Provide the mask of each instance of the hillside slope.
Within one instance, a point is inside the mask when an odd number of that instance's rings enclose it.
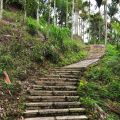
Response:
[[[51,25],[47,25],[46,21],[41,20],[40,24],[38,25],[35,20],[31,18],[27,18],[27,20],[23,22],[23,17],[21,13],[16,11],[17,12],[4,11],[3,21],[2,19],[0,22],[0,76],[0,114],[1,118],[0,119],[12,120],[17,118],[21,116],[21,114],[24,109],[23,100],[24,102],[24,92],[22,89],[26,88],[26,85],[29,89],[29,85],[31,81],[32,80],[36,78],[36,79],[48,72],[51,67],[67,65],[78,61],[84,58],[86,55],[85,45],[79,40],[71,40],[69,33],[70,31],[66,28],[59,28],[56,26]],[[4,83],[3,76],[3,71],[7,71],[8,74],[12,83],[12,84],[8,85]],[[48,30],[49,32],[49,37],[48,34]],[[3,102],[6,101],[5,103]]]

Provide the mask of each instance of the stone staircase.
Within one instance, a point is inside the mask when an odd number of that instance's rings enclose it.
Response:
[[[26,99],[26,111],[24,112],[24,116],[25,120],[87,120],[88,118],[86,114],[86,110],[85,109],[79,101],[79,97],[77,93],[77,86],[79,83],[79,81],[85,69],[83,68],[75,68],[71,67],[73,68],[56,68],[51,70],[51,74],[39,79],[35,81],[34,82],[34,86],[33,84],[31,88],[28,92],[28,95]]]

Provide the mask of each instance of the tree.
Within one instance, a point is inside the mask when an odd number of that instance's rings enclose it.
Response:
[[[3,9],[3,0],[0,0],[0,19],[2,19]]]
[[[97,13],[93,15],[90,15],[90,19],[89,23],[90,21],[90,26],[88,30],[90,31],[90,37],[91,35],[90,39],[91,37],[91,42],[94,42],[99,43],[100,42],[99,39],[99,29],[104,29],[103,24],[103,20],[102,16],[98,13]],[[104,36],[104,34],[103,36],[104,32],[105,31],[101,31],[101,37],[103,40]]]
[[[37,14],[36,12],[37,20],[38,24],[39,22],[39,20],[40,16],[39,11],[40,2],[41,1],[37,0]]]
[[[115,20],[112,24],[112,28],[114,32],[114,38],[112,38],[116,41],[114,41],[118,48],[119,46],[120,48],[120,22],[116,21]]]
[[[104,14],[105,26],[105,45],[107,45],[107,0],[105,0],[104,3]]]
[[[111,22],[113,17],[118,11],[117,4],[116,2],[112,2],[112,3],[108,5],[108,15],[110,16]]]

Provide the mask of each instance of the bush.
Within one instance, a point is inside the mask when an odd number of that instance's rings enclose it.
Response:
[[[43,56],[44,56],[46,60],[48,60],[53,63],[58,63],[60,60],[60,56],[58,52],[57,53],[57,49],[55,49],[55,47],[50,44],[47,44],[42,48],[43,52]]]
[[[35,35],[37,32],[39,28],[39,25],[36,20],[32,19],[33,18],[28,18],[27,21],[28,31],[31,35]]]
[[[31,59],[36,62],[41,64],[42,62],[43,64],[44,58],[42,51],[42,47],[41,44],[39,44],[37,45],[32,48]]]
[[[2,69],[8,68],[12,68],[13,66],[13,60],[12,56],[8,54],[9,55],[4,55],[0,56],[0,65]]]
[[[114,81],[110,82],[107,88],[107,89],[109,92],[108,96],[111,100],[120,102],[119,100],[120,98],[120,81],[118,80],[112,80]]]
[[[64,51],[68,51],[79,52],[81,47],[80,48],[80,43],[77,42],[77,41],[69,39],[66,39],[63,41],[64,45]]]
[[[49,32],[50,36],[51,40],[52,38],[52,43],[55,47],[55,45],[59,46],[63,53],[64,48],[63,50],[64,46],[64,40],[68,38],[69,38],[69,30],[66,28],[60,28],[56,26],[51,26],[50,29],[50,34]]]
[[[111,71],[104,66],[105,67],[95,67],[88,70],[91,71],[87,73],[86,76],[89,81],[92,81],[106,84],[110,82],[111,78]]]
[[[47,60],[53,63],[55,63],[59,62],[60,58],[60,56],[58,52],[57,53],[57,49],[55,49],[55,47],[50,43],[46,43],[42,45],[40,45],[40,44],[36,46],[33,47],[32,54],[32,58],[35,62],[39,63],[43,63],[44,60]]]
[[[16,83],[12,84],[7,84],[2,80],[0,80],[0,85],[1,83],[3,93],[5,94],[9,94],[8,91],[10,91],[12,95],[17,95],[21,92],[21,88],[20,84]]]

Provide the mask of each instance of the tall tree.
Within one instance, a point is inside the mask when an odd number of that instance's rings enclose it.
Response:
[[[75,5],[74,7],[75,3],[74,5],[74,0],[72,0],[72,27],[71,32],[71,36],[73,39],[73,35],[74,25],[74,11]]]
[[[108,5],[108,14],[110,17],[111,22],[113,17],[118,11],[117,4],[116,2],[112,2],[112,3]]]
[[[56,0],[54,0],[54,25],[56,25]]]
[[[107,0],[105,0],[104,3],[104,14],[105,26],[105,45],[107,45],[107,34],[108,36],[107,32],[107,28],[108,30],[107,25]]]
[[[37,0],[37,12],[36,15],[38,24],[39,23],[40,13],[39,15],[40,6],[40,2],[41,1]]]
[[[3,9],[3,0],[0,0],[0,19],[2,19]]]

